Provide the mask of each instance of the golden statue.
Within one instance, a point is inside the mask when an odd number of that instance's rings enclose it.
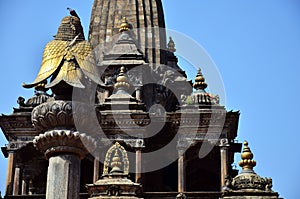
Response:
[[[100,79],[96,66],[95,59],[92,48],[88,41],[84,41],[84,35],[80,20],[80,19],[74,16],[67,16],[62,19],[61,24],[56,35],[54,40],[48,43],[45,48],[44,51],[41,68],[34,82],[30,84],[23,84],[23,87],[27,88],[31,88],[39,84],[50,77],[51,77],[50,83],[44,87],[51,88],[63,81],[70,86],[80,88],[84,88],[85,86],[83,82],[88,78],[94,82],[99,83]]]

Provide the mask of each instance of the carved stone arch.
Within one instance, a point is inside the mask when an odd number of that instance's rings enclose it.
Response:
[[[107,151],[104,162],[103,169],[103,176],[105,176],[109,174],[108,169],[109,171],[109,166],[111,162],[113,152],[118,151],[120,152],[122,160],[123,166],[123,173],[124,175],[128,175],[129,173],[129,162],[127,153],[124,147],[117,142]]]

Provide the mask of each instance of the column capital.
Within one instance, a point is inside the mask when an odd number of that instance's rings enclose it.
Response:
[[[219,145],[221,148],[226,147],[226,148],[230,146],[229,141],[227,138],[222,138],[221,140],[220,138]]]
[[[96,147],[96,142],[91,136],[87,136],[87,135],[83,133],[79,133],[78,131],[66,130],[52,130],[45,132],[45,133],[35,137],[33,141],[34,146],[39,150],[44,153],[47,158],[60,154],[74,154],[78,155],[81,159],[90,151],[93,151]]]
[[[177,142],[177,146],[176,147],[178,151],[179,156],[183,155],[187,149],[195,143],[195,141],[181,138],[181,140],[180,138]]]

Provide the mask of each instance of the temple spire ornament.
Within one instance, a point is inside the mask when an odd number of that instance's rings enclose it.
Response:
[[[263,195],[268,197],[274,199],[278,198],[278,193],[272,191],[272,178],[264,178],[255,173],[253,169],[256,165],[256,161],[252,159],[254,155],[253,155],[247,141],[244,141],[244,148],[241,155],[242,160],[238,163],[242,168],[241,173],[236,176],[232,179],[228,175],[225,179],[226,183],[224,188],[223,186],[223,192],[224,190],[223,197],[225,199],[240,199],[245,198],[245,195],[250,195],[254,198],[265,198],[260,196]]]
[[[176,52],[175,43],[172,38],[170,35],[168,45],[168,50],[173,53]]]
[[[123,17],[122,22],[120,26],[119,31],[121,33],[125,31],[128,31],[130,28],[130,26],[128,22],[126,17]]]
[[[116,77],[116,82],[114,86],[116,88],[114,89],[126,91],[127,92],[130,87],[130,84],[129,84],[127,76],[125,74],[125,68],[123,65],[120,69],[120,72],[117,78]]]
[[[242,168],[243,170],[242,172],[248,171],[249,172],[253,171],[253,169],[256,165],[256,161],[254,160],[253,159],[253,154],[250,149],[248,145],[248,143],[246,140],[244,143],[244,147],[243,151],[241,155],[242,160],[240,160],[239,164]]]
[[[207,88],[207,83],[206,85],[205,79],[202,73],[200,68],[198,68],[198,71],[196,76],[194,85],[192,86],[197,90],[203,90]]]
[[[202,73],[200,68],[198,68],[198,70],[197,74],[195,78],[195,82],[193,85],[193,86],[195,90],[190,96],[182,96],[182,100],[185,105],[185,103],[188,105],[201,105],[199,106],[206,105],[219,105],[219,96],[217,95],[213,95],[205,91],[208,85],[207,84],[205,81],[204,75]]]

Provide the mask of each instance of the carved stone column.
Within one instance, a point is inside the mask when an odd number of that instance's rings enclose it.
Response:
[[[178,193],[182,193],[186,191],[185,189],[186,181],[186,172],[185,167],[186,169],[185,160],[185,152],[189,147],[192,143],[193,142],[188,141],[184,138],[182,138],[177,142],[178,158]]]
[[[137,148],[136,151],[136,167],[135,182],[137,183],[141,183],[142,165],[141,164],[142,160],[141,153],[142,155],[141,148]]]
[[[97,157],[95,157],[94,161],[94,165],[93,178],[93,182],[97,182],[95,181],[99,180],[99,171],[100,167],[99,169],[100,165],[99,158]]]
[[[228,139],[221,139],[220,142],[220,150],[221,166],[221,190],[225,185],[225,179],[228,174],[228,149],[230,145],[229,144]]]
[[[91,150],[95,149],[96,143],[92,137],[74,130],[75,128],[73,112],[82,116],[82,113],[85,109],[84,104],[79,104],[77,105],[70,101],[62,101],[58,100],[56,101],[48,102],[40,105],[35,108],[32,113],[32,122],[36,128],[45,132],[45,133],[35,137],[33,141],[34,146],[40,151],[44,153],[49,160],[48,173],[47,177],[46,198],[49,199],[79,199],[80,187],[80,164],[82,157],[83,159],[88,152],[87,146]],[[78,119],[78,122],[82,122],[88,125],[88,121],[82,117],[82,119]]]
[[[45,153],[46,157],[49,159],[49,163],[47,180],[46,199],[79,199],[80,187],[80,161],[88,152],[84,144],[82,143],[91,143],[95,142],[90,137],[75,131],[67,130],[50,130],[43,134],[41,134],[34,139],[34,144],[36,148]]]
[[[21,195],[27,195],[27,190],[28,182],[23,176],[22,183]]]
[[[7,170],[6,187],[6,195],[10,195],[12,194],[13,186],[14,167],[15,161],[15,152],[13,151],[8,151],[8,166]]]

